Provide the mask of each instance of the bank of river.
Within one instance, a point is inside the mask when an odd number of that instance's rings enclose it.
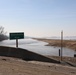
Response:
[[[43,39],[35,38],[36,40],[43,41],[48,43],[47,46],[50,46],[61,47],[61,40],[57,39]],[[63,47],[71,49],[75,51],[76,51],[76,40],[63,40]]]

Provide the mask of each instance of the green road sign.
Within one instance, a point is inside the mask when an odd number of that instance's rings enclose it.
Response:
[[[9,33],[9,36],[10,40],[15,39],[23,39],[24,37],[24,32],[21,32],[17,33]]]

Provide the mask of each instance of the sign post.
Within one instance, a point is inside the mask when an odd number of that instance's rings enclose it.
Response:
[[[18,39],[24,39],[24,32],[19,32],[17,33],[11,33],[9,34],[10,38],[10,40],[16,39],[16,46],[18,49]]]
[[[18,39],[16,39],[16,46],[18,49]]]

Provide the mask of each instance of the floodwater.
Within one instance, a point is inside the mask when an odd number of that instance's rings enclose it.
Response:
[[[18,47],[21,48],[26,49],[33,52],[43,55],[57,56],[59,56],[59,51],[60,47],[46,46],[44,46],[48,44],[48,43],[40,41],[35,40],[28,38],[24,39],[22,39],[18,40]],[[12,47],[16,47],[16,40],[6,40],[1,42],[0,41],[0,46],[7,46]],[[74,57],[74,52],[75,54],[74,50],[73,50],[67,48],[63,48],[63,52],[62,50],[63,54],[63,56]]]

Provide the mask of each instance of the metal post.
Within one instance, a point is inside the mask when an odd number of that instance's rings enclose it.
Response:
[[[61,52],[59,48],[59,58],[60,56],[60,52]]]
[[[61,60],[62,62],[62,58],[63,48],[63,31],[61,31]]]
[[[16,39],[16,48],[18,48],[18,39]]]

